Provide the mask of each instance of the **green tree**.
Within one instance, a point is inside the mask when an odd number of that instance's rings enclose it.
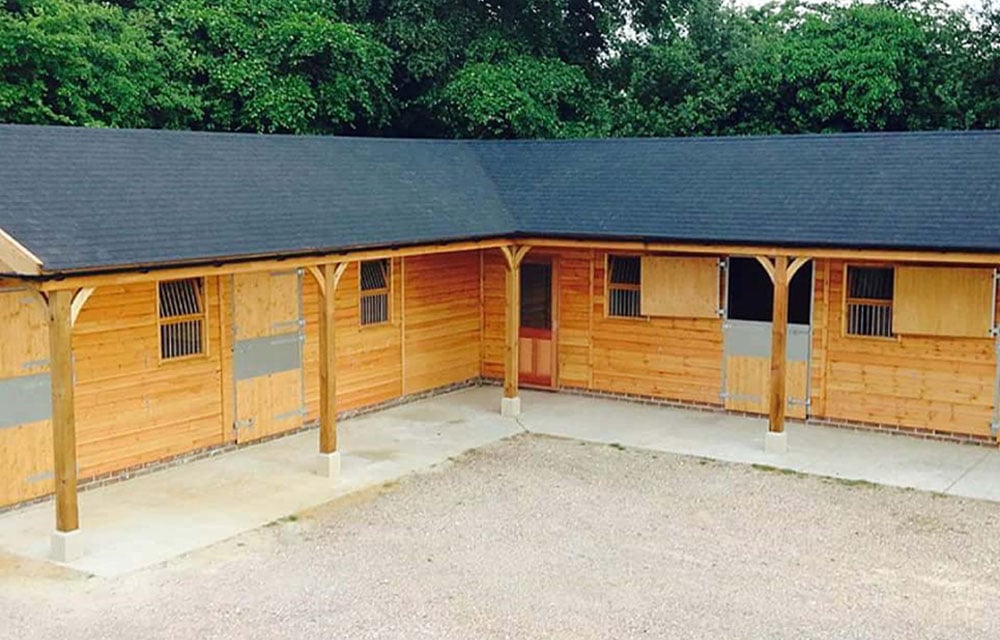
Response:
[[[204,119],[195,126],[207,129],[245,131],[308,133],[334,133],[374,131],[388,120],[394,103],[391,90],[392,52],[373,37],[366,26],[340,22],[330,3],[319,0],[179,0],[160,0],[152,4],[165,25],[164,36],[184,43],[193,53],[193,89],[204,105]]]
[[[894,7],[887,4],[811,5],[792,2],[780,7],[766,9],[760,14],[761,26],[745,63],[738,68],[733,80],[734,108],[725,128],[738,133],[786,133],[804,131],[856,131],[960,128],[966,125],[966,93],[960,70],[964,62],[965,25],[951,12],[927,4],[919,11],[908,6]]]
[[[176,71],[183,68],[186,54],[182,47],[155,46],[149,37],[154,16],[144,11],[125,11],[119,7],[69,0],[32,0],[23,2],[8,2],[5,10],[0,13],[0,119],[5,122],[124,127],[185,126],[200,113],[200,100],[191,92],[187,77]]]
[[[471,61],[456,73],[446,85],[428,99],[432,111],[444,130],[457,137],[486,138],[561,138],[608,135],[606,105],[582,69],[555,58],[537,58],[518,50],[518,46],[498,38],[487,38],[474,44]]]

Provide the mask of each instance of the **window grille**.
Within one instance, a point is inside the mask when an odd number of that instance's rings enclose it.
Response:
[[[641,301],[641,259],[637,256],[619,256],[611,255],[608,261],[608,315],[615,317],[640,317]]]
[[[389,321],[389,287],[390,279],[388,258],[383,260],[364,261],[360,262],[360,317],[362,325],[371,325],[385,323]]]
[[[205,345],[204,338],[205,315],[203,298],[204,286],[203,280],[198,278],[160,282],[158,286],[160,344],[161,360],[174,359],[203,354]]]
[[[886,337],[892,337],[892,311],[894,280],[893,268],[848,267],[847,271],[848,289],[846,303],[846,331],[848,335]]]

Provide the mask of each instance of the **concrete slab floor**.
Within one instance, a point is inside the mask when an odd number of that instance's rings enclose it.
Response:
[[[1000,501],[1000,452],[994,449],[808,425],[789,424],[787,453],[764,452],[765,420],[555,393],[522,390],[523,412],[516,420],[499,416],[500,388],[480,387],[456,392],[340,422],[342,474],[336,483],[315,474],[317,431],[306,432],[80,494],[81,525],[88,554],[66,566],[99,576],[116,576],[172,558],[356,491],[430,467],[460,453],[526,430],[531,433],[684,454],[740,463],[766,465],[806,473]],[[29,558],[47,559],[54,518],[51,502],[0,516],[0,550]]]
[[[463,452],[522,431],[516,423],[497,414],[497,389],[477,389],[461,391],[342,421],[339,425],[342,471],[336,482],[315,474],[319,432],[313,430],[80,493],[79,500],[84,556],[65,565],[75,570],[106,577],[117,576],[176,557],[359,490],[386,482],[444,461]],[[19,556],[48,560],[54,521],[54,504],[47,502],[0,516],[0,550]]]

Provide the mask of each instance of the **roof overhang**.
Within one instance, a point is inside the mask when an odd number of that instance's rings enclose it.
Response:
[[[9,273],[18,275],[35,276],[42,274],[42,261],[2,228],[0,228],[0,273]]]

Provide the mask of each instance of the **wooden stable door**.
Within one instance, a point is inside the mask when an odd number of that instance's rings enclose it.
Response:
[[[300,427],[305,416],[302,356],[304,336],[300,271],[284,271],[233,275],[233,367],[236,390],[236,441],[240,443],[258,439]]]
[[[519,378],[522,383],[535,386],[552,387],[554,382],[555,360],[553,305],[553,267],[551,262],[527,262],[522,264],[520,277],[521,299],[519,338]]]
[[[724,348],[722,396],[726,409],[751,413],[768,414],[770,398],[770,368],[773,304],[773,286],[767,274],[756,260],[748,258],[731,258],[727,263],[727,288],[726,315],[723,326]],[[811,344],[812,265],[807,265],[798,271],[790,284],[786,359],[787,417],[805,419],[808,407],[808,378]]]

